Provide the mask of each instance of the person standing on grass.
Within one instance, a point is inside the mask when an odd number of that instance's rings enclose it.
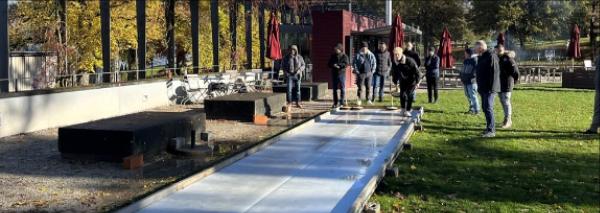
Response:
[[[421,60],[419,54],[415,51],[414,50],[414,46],[412,42],[407,42],[406,47],[404,51],[404,54],[414,60],[418,68],[422,67],[421,66]],[[413,103],[416,99],[417,94],[416,92],[416,88],[411,95],[413,96]],[[420,85],[417,85],[417,89],[419,86]]]
[[[600,127],[600,56],[598,56],[596,64],[595,86],[595,95],[594,110],[592,122],[589,129],[584,133],[589,134],[598,134],[598,130]],[[600,55],[600,53],[597,54]]]
[[[392,73],[399,79],[400,85],[400,97],[402,112],[401,112],[404,116],[408,117],[412,116],[410,113],[412,109],[413,98],[412,93],[416,88],[419,83],[421,76],[415,61],[403,54],[403,51],[401,47],[396,47],[393,52],[394,58],[392,64]]]
[[[373,93],[371,98],[371,102],[375,102],[375,98],[378,94],[378,103],[383,101],[385,79],[386,79],[390,72],[392,63],[390,53],[387,49],[385,42],[379,42],[379,50],[376,54],[377,68],[373,76]]]
[[[370,95],[369,95],[371,88],[373,72],[375,71],[377,67],[375,55],[369,50],[369,45],[366,41],[362,43],[361,48],[354,59],[353,66],[353,73],[355,73],[357,77],[357,87],[358,85],[357,94],[357,105],[359,106],[361,105],[361,101],[362,87],[365,86],[365,100],[367,100],[369,105],[372,105],[372,103],[369,99]]]
[[[414,46],[412,42],[407,42],[406,47],[404,51],[404,55],[408,56],[408,57],[413,59],[415,62],[417,66],[417,67],[421,67],[421,62],[419,54],[415,51],[414,50]]]
[[[482,135],[484,137],[495,137],[495,132],[496,132],[493,106],[496,93],[500,92],[500,70],[498,60],[499,62],[498,56],[487,49],[487,45],[484,40],[480,40],[475,43],[475,50],[479,56],[476,67],[476,79],[478,86],[478,91],[482,100],[482,106],[486,121],[486,128]]]
[[[512,113],[511,96],[514,85],[518,81],[519,77],[519,73],[517,64],[515,60],[515,53],[511,51],[505,51],[504,45],[498,44],[495,48],[497,53],[499,57],[500,77],[500,83],[501,87],[500,98],[504,113],[504,119],[502,129],[510,128],[512,125]]]
[[[476,80],[475,67],[477,63],[477,55],[475,55],[472,49],[466,47],[465,52],[465,58],[463,62],[463,69],[460,74],[460,78],[463,84],[464,92],[468,100],[469,104],[469,111],[466,113],[475,115],[479,114],[480,108],[478,100],[476,95],[477,91],[477,84]]]
[[[437,103],[438,97],[438,87],[439,77],[440,59],[435,53],[435,47],[430,47],[425,59],[426,79],[427,85],[428,99],[429,103]]]
[[[334,52],[331,56],[328,64],[331,69],[332,73],[333,87],[333,104],[332,108],[336,108],[339,106],[345,106],[345,90],[346,68],[349,63],[349,59],[343,51],[343,45],[338,43],[334,48]],[[338,90],[340,90],[340,97],[338,100]]]
[[[305,68],[305,64],[303,58],[298,52],[298,47],[295,45],[291,45],[288,54],[283,58],[282,63],[282,67],[286,75],[287,81],[287,105],[289,106],[295,101],[297,107],[302,109],[302,105],[300,104],[301,94],[301,82],[302,74]],[[295,93],[292,93],[294,87],[296,89]]]

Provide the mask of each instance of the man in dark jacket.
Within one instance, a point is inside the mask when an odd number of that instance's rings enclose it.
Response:
[[[510,128],[512,125],[512,115],[511,96],[514,85],[519,78],[519,73],[517,64],[515,60],[514,52],[509,52],[505,51],[504,46],[500,44],[496,46],[496,51],[499,57],[500,77],[500,82],[501,88],[500,95],[500,100],[503,107],[504,113],[503,129]]]
[[[415,62],[417,66],[417,67],[421,67],[421,62],[419,54],[415,51],[413,50],[414,48],[414,46],[412,42],[407,42],[406,48],[404,51],[404,55],[405,55],[413,59]]]
[[[302,105],[300,104],[301,92],[301,84],[302,74],[304,73],[305,65],[303,57],[298,54],[298,49],[296,45],[291,45],[289,49],[289,53],[283,58],[282,63],[282,67],[286,75],[287,81],[287,102],[288,106],[295,100],[297,108],[302,108]],[[294,87],[296,89],[295,96],[292,92]]]
[[[370,102],[374,102],[377,94],[378,94],[378,102],[383,102],[384,87],[384,83],[391,69],[391,59],[390,54],[385,43],[386,42],[379,42],[379,51],[375,55],[377,63],[376,70],[373,76],[373,94]]]
[[[439,77],[440,59],[435,53],[435,47],[430,47],[428,51],[428,55],[425,59],[426,79],[427,84],[428,98],[429,103],[437,103],[438,97],[438,87]]]
[[[404,50],[404,55],[405,55],[413,59],[415,62],[418,68],[422,67],[421,66],[421,60],[419,54],[415,51],[414,50],[414,46],[412,42],[407,42],[406,47]],[[416,89],[415,89],[411,95],[413,96],[412,98],[414,102],[415,101],[417,96]],[[417,85],[417,89],[419,86],[420,85]]]
[[[353,71],[356,75],[358,88],[357,93],[358,100],[357,101],[357,105],[361,106],[361,101],[362,87],[365,86],[365,98],[371,105],[372,103],[369,99],[370,95],[369,94],[371,89],[373,72],[377,69],[377,65],[375,56],[369,49],[369,45],[366,41],[362,43],[361,48],[354,58],[353,67]]]
[[[396,47],[393,52],[394,58],[392,64],[392,72],[396,79],[398,79],[400,83],[400,94],[402,113],[405,117],[409,117],[412,115],[410,113],[412,109],[413,98],[412,94],[416,88],[421,78],[421,75],[419,71],[415,61],[411,58],[403,54],[402,48]]]
[[[476,80],[475,67],[477,63],[477,56],[473,54],[473,50],[468,47],[465,51],[465,58],[463,62],[463,69],[460,73],[460,77],[463,84],[464,91],[469,103],[469,109],[468,114],[479,114],[480,107],[476,96],[477,90],[477,84]]]
[[[482,100],[482,106],[486,119],[486,129],[482,136],[485,137],[495,137],[495,123],[493,106],[496,93],[500,92],[500,70],[498,62],[498,57],[496,54],[492,54],[491,51],[487,50],[487,44],[481,40],[475,43],[475,49],[479,56],[477,65],[476,66],[476,76],[478,87],[478,91]]]
[[[346,68],[349,62],[349,60],[345,53],[343,52],[343,48],[342,44],[337,44],[334,48],[334,52],[331,56],[329,60],[328,65],[331,69],[332,73],[333,87],[333,104],[332,108],[336,108],[339,106],[345,106],[345,86],[346,72]],[[340,97],[338,100],[338,90],[340,90]]]

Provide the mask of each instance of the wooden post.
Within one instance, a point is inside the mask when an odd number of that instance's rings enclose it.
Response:
[[[138,45],[137,50],[138,70],[137,74],[139,79],[144,79],[146,76],[146,37],[146,10],[145,12],[146,4],[146,0],[136,0],[136,12],[137,30],[138,40],[137,38]]]
[[[190,0],[191,25],[192,43],[192,58],[193,73],[199,73],[199,7],[198,0]]]

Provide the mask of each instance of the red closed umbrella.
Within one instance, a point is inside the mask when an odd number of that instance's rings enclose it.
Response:
[[[268,38],[267,57],[271,59],[272,60],[278,60],[282,58],[282,56],[280,44],[280,32],[279,23],[277,19],[276,14],[272,11],[271,16],[269,22],[268,34]]]
[[[501,34],[500,32],[497,38],[497,44],[503,45],[504,47],[505,43],[505,37],[504,33],[501,32]]]
[[[440,40],[440,44],[438,52],[438,56],[440,57],[440,68],[452,68],[454,64],[454,59],[452,55],[452,51],[451,36],[446,26],[444,28],[441,39]]]
[[[390,45],[389,50],[392,51],[396,47],[402,47],[403,45],[404,32],[403,31],[401,17],[398,15],[396,15],[393,22],[392,23],[390,35]]]
[[[568,50],[568,56],[571,58],[576,59],[581,57],[580,42],[579,44],[580,38],[580,30],[577,24],[574,24],[571,33],[570,40]]]

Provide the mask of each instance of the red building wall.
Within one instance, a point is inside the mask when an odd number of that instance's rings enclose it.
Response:
[[[333,48],[337,43],[341,43],[345,46],[345,37],[350,35],[352,26],[351,15],[348,11],[328,11],[324,12],[318,11],[312,11],[312,18],[313,22],[312,31],[312,37],[311,54],[313,65],[313,81],[318,82],[328,82],[329,88],[332,88],[332,77],[330,68],[328,66],[328,60],[333,52]],[[354,84],[353,76],[349,65],[346,71],[346,87],[352,87]]]
[[[347,11],[320,11],[316,10],[312,12],[312,35],[311,56],[313,64],[313,81],[318,82],[329,82],[329,88],[332,88],[332,80],[331,71],[327,65],[329,58],[333,52],[333,48],[337,43],[341,43],[344,47],[351,46],[346,44],[346,37],[350,36],[352,31],[362,31],[373,28],[385,26],[384,21],[376,21],[360,15],[353,14]],[[355,82],[354,77],[351,72],[350,64],[346,71],[346,87],[355,87]],[[353,49],[349,52],[355,52]]]

